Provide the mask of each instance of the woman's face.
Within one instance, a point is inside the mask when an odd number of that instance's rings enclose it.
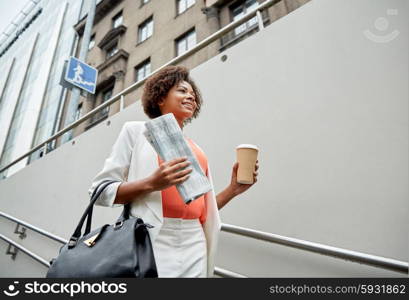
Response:
[[[195,110],[197,106],[196,103],[195,95],[191,86],[187,81],[181,81],[170,89],[167,95],[159,105],[162,115],[169,113],[173,113],[181,128],[183,128],[183,121],[193,116]]]

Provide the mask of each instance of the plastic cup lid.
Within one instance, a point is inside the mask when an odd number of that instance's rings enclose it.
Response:
[[[249,148],[259,150],[259,149],[256,145],[248,144],[241,144],[237,146],[236,149],[243,148]]]

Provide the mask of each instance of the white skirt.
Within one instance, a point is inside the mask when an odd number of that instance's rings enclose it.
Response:
[[[158,273],[158,277],[178,278],[185,277],[207,277],[207,255],[206,240],[202,226],[199,219],[192,219],[170,218],[165,218],[160,231],[153,244],[153,249]]]

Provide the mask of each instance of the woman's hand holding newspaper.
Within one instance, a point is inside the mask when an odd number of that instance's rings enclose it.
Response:
[[[161,163],[159,167],[148,179],[148,181],[154,191],[160,191],[169,187],[183,182],[189,178],[189,175],[193,168],[185,168],[191,164],[187,161],[187,157],[179,157],[166,162]]]

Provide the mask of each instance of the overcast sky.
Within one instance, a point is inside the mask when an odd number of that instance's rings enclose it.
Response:
[[[18,13],[26,4],[27,3],[31,1],[27,0],[0,0],[0,32],[1,34],[4,30],[11,22]]]

